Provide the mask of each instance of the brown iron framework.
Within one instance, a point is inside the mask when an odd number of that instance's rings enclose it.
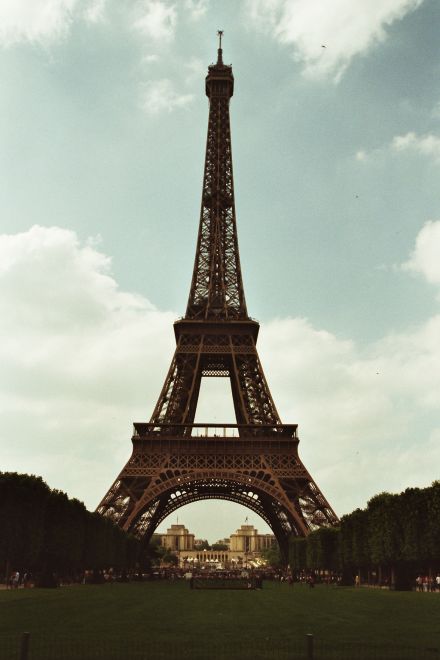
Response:
[[[223,499],[243,504],[260,515],[272,529],[285,553],[289,534],[304,536],[319,526],[336,524],[338,519],[298,456],[297,425],[282,425],[266,381],[256,348],[259,324],[248,316],[242,280],[236,227],[229,113],[229,104],[234,88],[233,67],[222,64],[221,33],[217,64],[209,66],[206,81],[206,93],[210,102],[200,221],[193,275],[185,317],[174,323],[176,348],[170,368],[150,422],[134,424],[132,456],[98,507],[98,512],[111,518],[122,527],[148,539],[163,519],[182,505],[202,499]],[[202,377],[229,377],[237,424],[195,424],[194,420]]]

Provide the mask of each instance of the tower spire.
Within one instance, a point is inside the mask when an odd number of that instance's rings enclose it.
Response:
[[[199,319],[215,318],[219,320],[242,319],[248,318],[243,287],[238,247],[235,212],[229,109],[229,104],[234,88],[234,79],[231,66],[223,64],[221,46],[223,31],[219,29],[218,34],[219,39],[218,62],[208,67],[208,74],[206,78],[206,93],[209,99],[209,114],[199,231],[193,274],[186,314],[186,318]]]
[[[222,37],[224,33],[224,31],[222,30],[218,30],[217,33],[219,40],[218,54],[217,65],[223,65],[222,52]]]

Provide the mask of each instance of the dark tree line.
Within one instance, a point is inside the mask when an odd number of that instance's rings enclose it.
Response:
[[[60,575],[73,575],[86,569],[97,570],[112,567],[116,570],[126,570],[134,568],[139,559],[142,549],[140,541],[122,530],[109,520],[98,514],[89,512],[81,501],[74,499],[69,499],[65,493],[57,490],[51,490],[41,478],[24,474],[0,473],[0,573],[8,574],[10,570],[30,571],[35,575],[53,573]]]
[[[35,575],[53,573],[60,575],[74,575],[88,569],[97,571],[111,567],[118,571],[130,570],[140,565],[146,568],[160,558],[154,543],[147,546],[98,514],[89,512],[80,501],[68,498],[64,492],[50,489],[41,478],[22,474],[0,472],[0,574],[15,570],[30,571]],[[435,482],[429,488],[409,488],[400,494],[382,493],[372,498],[365,509],[358,509],[343,517],[339,527],[318,529],[305,538],[291,538],[289,548],[289,563],[293,571],[329,571],[342,574],[345,583],[352,583],[356,574],[364,581],[404,588],[410,584],[418,573],[427,574],[440,572],[440,482]]]
[[[330,571],[342,573],[345,582],[351,583],[356,575],[360,575],[362,581],[404,588],[412,583],[418,573],[429,574],[440,571],[440,482],[434,482],[430,488],[409,488],[400,494],[382,493],[372,498],[365,509],[358,509],[343,517],[339,528],[322,528],[312,533],[306,538],[291,538],[289,549],[289,564],[296,571]]]

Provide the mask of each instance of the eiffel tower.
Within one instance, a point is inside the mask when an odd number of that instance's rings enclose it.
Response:
[[[179,507],[198,500],[221,499],[242,504],[257,513],[272,529],[286,557],[289,535],[304,536],[318,527],[337,524],[338,518],[299,458],[297,424],[282,424],[271,395],[257,352],[258,322],[248,316],[241,274],[235,215],[229,105],[234,89],[232,67],[222,62],[222,32],[220,32],[217,64],[209,66],[206,81],[206,94],[209,99],[209,117],[199,230],[193,274],[185,317],[174,323],[176,349],[156,406],[149,423],[134,423],[133,454],[96,510],[109,517],[124,529],[147,541],[161,522]],[[230,378],[236,424],[194,423],[202,376]]]

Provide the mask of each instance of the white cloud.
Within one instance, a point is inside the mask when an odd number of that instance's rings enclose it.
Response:
[[[186,1],[180,5],[173,4],[159,0],[144,0],[137,10],[137,17],[133,23],[136,29],[140,30],[143,36],[149,37],[144,46],[149,50],[153,47],[166,57],[164,61],[157,52],[147,52],[142,59],[142,64],[148,66],[161,60],[162,67],[168,61],[176,65],[177,61],[169,46],[175,36],[179,14],[185,9],[190,19],[198,20],[207,8],[207,3]],[[178,108],[182,108],[192,102],[194,95],[185,91],[178,90],[175,82],[166,77],[153,80],[148,80],[140,84],[139,89],[142,107],[148,115],[156,115],[163,112],[169,113]],[[203,74],[205,68],[198,58],[190,57],[179,63],[178,69],[182,75],[180,83],[184,87],[191,85],[195,77]]]
[[[440,102],[437,102],[432,111],[431,114],[434,119],[439,119],[440,117]]]
[[[193,99],[193,94],[180,94],[176,91],[173,83],[168,79],[155,80],[144,84],[141,93],[141,102],[142,106],[147,113],[151,115],[156,115],[163,111],[172,112],[174,109],[183,107],[189,104]]]
[[[0,43],[7,47],[24,41],[44,43],[65,37],[75,19],[83,19],[94,23],[101,18],[103,13],[105,0],[31,0],[1,0],[0,5]]]
[[[260,352],[273,395],[284,422],[299,422],[300,455],[327,497],[339,513],[364,505],[369,497],[382,490],[400,490],[409,485],[426,485],[436,478],[436,468],[439,449],[429,438],[438,426],[430,417],[440,418],[440,316],[436,316],[418,328],[401,334],[389,336],[363,349],[350,341],[344,341],[325,331],[318,331],[304,319],[285,319],[272,321],[261,329]],[[414,464],[400,461],[398,470],[395,461],[403,452],[423,455],[423,469],[414,470]]]
[[[356,154],[356,160],[361,161],[365,161],[367,158],[367,153],[363,150],[359,150]]]
[[[403,269],[422,274],[430,284],[440,285],[440,221],[431,221],[426,223],[417,236],[415,248],[411,255],[409,260],[403,265]]]
[[[201,19],[206,13],[208,8],[209,3],[208,0],[185,0],[185,8],[188,12],[191,19],[196,21]]]
[[[414,132],[409,132],[403,135],[399,135],[394,137],[391,142],[368,152],[362,149],[356,152],[355,157],[356,161],[365,162],[389,154],[415,153],[432,159],[435,163],[440,164],[440,137],[436,135],[432,134],[419,135]]]
[[[176,7],[160,0],[144,0],[141,6],[140,15],[136,20],[134,24],[137,29],[144,35],[155,41],[168,42],[174,39],[177,23],[177,14]]]
[[[120,291],[110,272],[111,260],[89,244],[82,245],[73,232],[54,227],[46,228],[36,226],[21,234],[0,236],[0,364],[0,408],[2,420],[0,435],[0,452],[3,470],[16,470],[42,474],[52,486],[67,489],[71,494],[84,499],[93,507],[123,464],[130,450],[131,421],[147,419],[158,395],[158,384],[164,378],[173,349],[172,323],[175,315],[158,311],[144,297]]]
[[[303,64],[305,75],[321,77],[330,76],[338,79],[354,57],[363,53],[386,38],[386,30],[390,25],[421,5],[423,0],[334,0],[327,2],[320,0],[246,0],[246,9],[251,22],[255,28],[269,33],[281,43],[293,47],[295,59]]]
[[[153,53],[152,54],[148,54],[142,57],[142,63],[144,63],[148,65],[155,62],[158,62],[160,58],[159,57],[157,54]]]
[[[188,73],[185,78],[186,83],[189,84],[195,80],[199,81],[202,80],[206,71],[206,64],[200,58],[192,57],[185,63],[185,67]]]
[[[395,151],[413,151],[432,158],[438,162],[440,162],[440,137],[430,134],[420,136],[413,132],[408,132],[407,134],[394,137],[390,147]]]
[[[87,21],[91,23],[96,23],[103,19],[106,1],[107,0],[92,0],[85,10],[84,14]]]

